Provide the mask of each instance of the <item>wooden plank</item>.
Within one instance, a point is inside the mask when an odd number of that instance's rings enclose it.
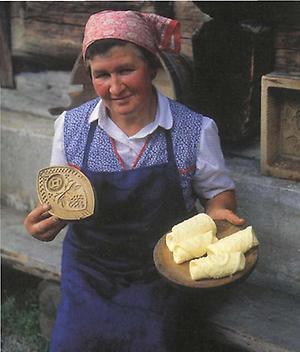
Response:
[[[251,283],[246,282],[229,290],[217,291],[207,294],[207,308],[209,313],[208,320],[211,324],[211,335],[224,341],[229,341],[234,344],[253,352],[296,352],[300,351],[300,341],[298,337],[298,332],[300,324],[300,302],[299,297],[293,297],[277,290],[276,291],[269,288],[256,286]]]
[[[290,75],[300,75],[300,49],[298,50],[281,49],[277,49],[275,53],[275,58],[274,71],[283,72]]]
[[[300,50],[300,25],[296,26],[290,25],[292,26],[280,26],[275,29],[274,38],[275,36],[274,46],[277,50],[278,49]]]
[[[274,71],[283,72],[290,74],[288,75],[300,74],[300,26],[291,24],[292,25],[279,26],[275,28],[274,33],[274,50],[275,54],[274,63]]]
[[[14,88],[15,84],[14,84],[12,60],[10,46],[10,37],[9,14],[9,3],[0,3],[0,51],[1,55],[0,66],[0,81],[1,87],[10,88]]]
[[[49,63],[61,60],[61,63],[73,63],[81,49],[81,43],[83,34],[84,26],[88,18],[91,14],[102,10],[111,9],[138,9],[142,6],[143,2],[124,1],[125,2],[57,2],[53,1],[39,2],[32,2],[12,2],[11,22],[12,26],[12,52],[13,56],[44,63]]]
[[[2,207],[1,240],[1,257],[3,262],[17,269],[44,279],[58,281],[60,280],[61,250],[64,234],[60,234],[53,242],[41,242],[28,235],[23,225],[23,221],[26,214],[6,207]]]

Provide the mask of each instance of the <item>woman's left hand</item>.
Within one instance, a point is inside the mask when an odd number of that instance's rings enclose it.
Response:
[[[246,221],[235,213],[236,203],[235,193],[232,189],[221,193],[217,195],[213,198],[207,201],[206,207],[206,212],[212,219],[217,220],[226,220],[234,225],[243,225]]]
[[[236,213],[229,209],[224,209],[220,208],[218,209],[212,209],[211,211],[207,211],[207,215],[209,215],[212,219],[217,220],[226,220],[232,224],[235,225],[239,226],[244,224],[245,222],[245,220],[237,215]]]

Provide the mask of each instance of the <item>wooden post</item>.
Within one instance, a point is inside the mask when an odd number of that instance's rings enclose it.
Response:
[[[0,59],[0,77],[1,87],[10,88],[14,88],[13,67],[10,46],[10,22],[9,18],[10,8],[10,4],[6,2],[0,4],[0,54],[1,52]]]

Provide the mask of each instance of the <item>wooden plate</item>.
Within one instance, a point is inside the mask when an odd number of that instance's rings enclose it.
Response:
[[[172,253],[169,250],[166,245],[166,234],[156,244],[153,255],[155,265],[159,273],[165,278],[172,283],[180,286],[184,286],[189,288],[206,289],[218,287],[231,284],[246,278],[252,271],[257,263],[258,255],[258,247],[254,247],[245,253],[246,261],[245,269],[230,276],[218,279],[204,279],[196,281],[191,279],[189,271],[189,261],[178,265],[174,262]],[[230,235],[242,229],[242,228],[233,225],[225,221],[216,221],[217,229],[217,238],[220,239]]]

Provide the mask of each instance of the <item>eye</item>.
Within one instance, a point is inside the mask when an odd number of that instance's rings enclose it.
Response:
[[[109,76],[109,73],[103,72],[94,72],[93,77],[96,79],[105,79],[109,78],[110,74]]]
[[[123,68],[125,69],[121,69],[119,72],[119,74],[123,75],[127,75],[133,72],[135,70],[132,68]]]

